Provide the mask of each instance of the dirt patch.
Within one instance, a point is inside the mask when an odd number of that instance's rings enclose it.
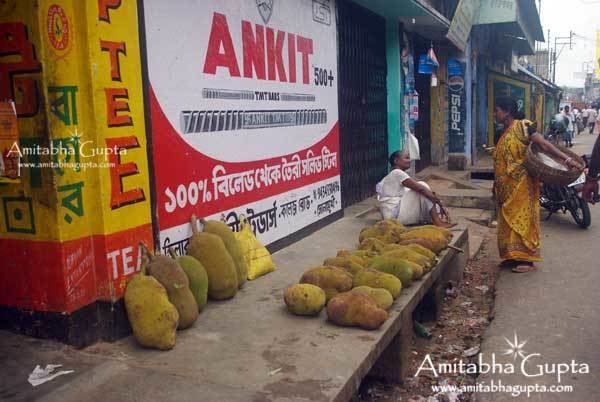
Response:
[[[454,364],[461,360],[465,363],[476,360],[477,356],[476,352],[481,344],[483,333],[494,316],[494,290],[499,271],[497,267],[499,260],[496,249],[496,234],[487,232],[480,251],[466,266],[462,283],[451,291],[447,291],[440,319],[434,322],[422,323],[432,335],[431,339],[414,338],[409,375],[404,386],[383,383],[366,377],[353,401],[376,402],[408,401],[421,402],[449,401],[448,396],[443,394],[435,395],[431,387],[435,385],[455,384],[459,386],[475,384],[477,374],[441,374],[436,378],[431,371],[421,371],[418,377],[413,377],[428,354],[434,364]],[[458,396],[458,401],[474,401],[473,395],[466,393]]]

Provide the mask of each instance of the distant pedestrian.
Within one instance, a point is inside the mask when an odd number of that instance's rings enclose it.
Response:
[[[588,127],[589,111],[590,110],[586,107],[584,107],[581,114],[582,118],[582,121],[584,129]]]
[[[591,107],[588,110],[589,119],[588,117],[589,128],[589,133],[593,135],[595,127],[596,126],[596,122],[598,115],[598,114],[597,110]]]
[[[570,111],[570,106],[566,105],[563,110],[563,114],[564,116],[568,121],[564,139],[566,148],[567,147],[571,147],[573,146],[572,141],[574,130],[574,119],[573,115]]]
[[[594,109],[594,119],[592,127],[592,134],[596,135],[600,135],[600,114],[597,108],[595,111]]]

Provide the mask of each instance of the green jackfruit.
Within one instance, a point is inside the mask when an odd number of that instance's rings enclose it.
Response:
[[[198,305],[199,312],[200,310],[201,312],[207,303],[208,287],[208,276],[206,270],[198,260],[191,256],[186,255],[177,257],[176,261],[181,267],[187,275],[190,285],[190,289]]]
[[[366,294],[372,298],[381,309],[387,310],[390,308],[394,300],[391,294],[388,290],[381,288],[372,288],[368,286],[359,286],[352,289],[351,292],[358,292]]]
[[[220,237],[223,241],[227,250],[231,256],[235,264],[240,288],[246,281],[248,276],[248,267],[238,240],[236,238],[233,232],[227,224],[221,221],[209,220],[210,221],[201,220],[201,223],[204,225],[203,232],[211,233]]]
[[[128,319],[131,325],[134,337],[139,344],[145,347],[166,350],[172,349],[175,345],[179,314],[176,308],[168,299],[167,291],[154,277],[146,275],[145,262],[141,272],[128,281],[125,291],[124,300]]]
[[[145,248],[146,255],[149,261],[146,269],[149,275],[155,278],[166,289],[169,300],[175,307],[179,314],[178,329],[184,329],[190,327],[196,321],[199,312],[197,303],[189,287],[189,281],[187,276],[183,270],[174,259],[167,256],[159,255],[153,255]]]
[[[324,260],[323,265],[328,266],[333,266],[337,267],[342,268],[352,275],[365,267],[356,260],[361,261],[360,257],[350,256],[352,255],[344,257],[334,257],[328,258]]]
[[[400,294],[402,287],[402,283],[396,276],[379,271],[370,268],[366,268],[358,272],[353,279],[353,287],[366,286],[374,288],[383,288],[389,291],[393,298],[396,299]]]
[[[373,259],[369,268],[373,269],[393,275],[401,281],[402,287],[409,287],[412,283],[414,273],[410,266],[408,261],[398,258],[390,257],[386,255],[382,255]]]
[[[308,283],[319,287],[323,289],[326,295],[326,300],[328,301],[338,293],[347,291],[352,288],[353,280],[351,275],[344,270],[340,268],[329,266],[320,266],[311,269],[305,272],[300,279],[300,283]]]
[[[287,288],[284,294],[284,301],[289,311],[298,315],[318,315],[325,305],[326,301],[326,296],[324,291],[320,287],[310,284],[297,284]]]
[[[357,326],[366,329],[373,330],[378,328],[388,319],[388,313],[383,309],[377,306],[376,302],[372,298],[365,294],[358,292],[347,292],[336,295],[327,305],[327,312],[328,320],[335,324],[343,326]]]
[[[206,270],[208,277],[208,296],[213,299],[218,300],[230,299],[236,295],[239,285],[235,263],[227,250],[223,241],[219,236],[210,233],[202,232],[198,232],[196,219],[193,215],[191,220],[193,235],[189,242],[188,249],[188,254],[198,260]]]

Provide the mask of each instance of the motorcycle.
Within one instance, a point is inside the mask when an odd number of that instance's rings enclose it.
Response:
[[[586,180],[586,174],[582,173],[577,180],[565,186],[559,186],[543,184],[540,195],[540,206],[549,211],[549,213],[545,220],[548,220],[555,213],[561,211],[565,214],[569,212],[579,227],[584,229],[590,226],[591,222],[591,215],[588,203],[583,199],[582,194],[583,186]]]

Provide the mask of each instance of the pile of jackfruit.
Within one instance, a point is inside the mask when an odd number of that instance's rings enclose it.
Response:
[[[148,250],[144,244],[140,243],[144,256],[140,273],[133,277],[127,284],[124,297],[127,314],[135,338],[139,344],[145,347],[166,350],[173,348],[176,342],[176,331],[191,327],[207,303],[207,299],[222,300],[229,299],[235,296],[238,290],[245,282],[248,275],[248,265],[237,238],[226,223],[218,221],[202,221],[203,230],[199,232],[196,217],[192,215],[191,222],[193,234],[189,242],[187,255],[178,256],[155,255]]]
[[[433,269],[437,263],[437,255],[447,248],[453,234],[447,229],[431,225],[412,227],[404,227],[399,221],[392,219],[385,219],[360,231],[358,248],[354,250],[340,250],[335,257],[325,259],[322,265],[310,269],[304,272],[298,283],[287,288],[284,294],[284,300],[289,312],[298,315],[317,315],[325,308],[329,322],[342,326],[354,326],[370,330],[379,328],[388,318],[388,311],[403,288],[411,286],[412,282],[419,280]]]

